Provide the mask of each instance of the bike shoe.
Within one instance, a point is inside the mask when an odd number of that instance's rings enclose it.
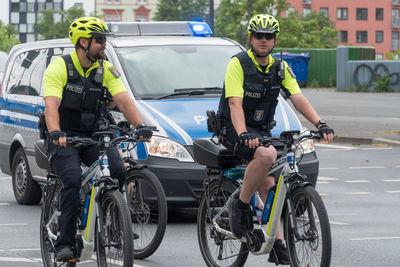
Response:
[[[244,203],[239,199],[233,199],[229,214],[229,222],[230,228],[235,236],[236,238],[241,239],[245,232],[245,231],[253,229],[252,228],[252,218],[250,208],[248,204]]]
[[[286,248],[282,241],[283,240],[277,239],[274,243],[273,248],[270,253],[269,255],[268,262],[273,263],[274,263],[277,265],[281,264],[282,265],[289,265],[290,263],[288,253]]]
[[[66,262],[72,259],[73,259],[74,256],[71,247],[67,246],[65,247],[63,247],[56,252],[56,257],[57,261],[62,262]]]

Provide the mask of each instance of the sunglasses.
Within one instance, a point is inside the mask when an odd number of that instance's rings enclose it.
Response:
[[[106,43],[106,37],[104,36],[95,36],[97,37],[93,37],[93,38],[97,44],[102,44]]]
[[[267,38],[265,39],[270,40],[274,39],[275,35],[275,33],[265,33],[255,32],[254,35],[255,38],[259,40],[263,39],[261,38]]]

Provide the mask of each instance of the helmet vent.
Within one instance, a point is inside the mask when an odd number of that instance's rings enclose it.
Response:
[[[85,24],[89,21],[87,20],[80,20],[79,22],[83,24]]]

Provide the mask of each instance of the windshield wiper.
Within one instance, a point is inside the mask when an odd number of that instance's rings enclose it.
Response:
[[[220,93],[222,92],[222,88],[220,87],[206,87],[202,88],[183,88],[175,89],[173,93],[168,94],[161,96],[155,99],[163,99],[168,98],[173,96],[186,95],[202,95],[212,93]]]

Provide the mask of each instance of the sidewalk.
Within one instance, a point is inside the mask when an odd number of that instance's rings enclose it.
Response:
[[[400,93],[353,93],[338,91],[334,89],[309,89],[304,88],[301,90],[322,118],[327,120],[328,124],[335,130],[335,142],[362,144],[381,144],[393,146],[400,146]],[[300,120],[307,128],[311,129],[315,128],[303,116],[299,115]]]

